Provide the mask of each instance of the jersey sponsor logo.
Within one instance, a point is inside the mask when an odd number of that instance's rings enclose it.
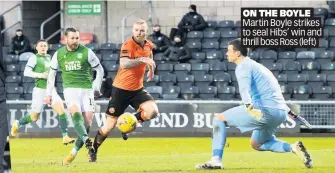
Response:
[[[68,62],[65,62],[65,67],[66,71],[72,71],[81,70],[81,65],[80,61],[72,61]]]
[[[130,51],[126,50],[122,50],[123,55],[124,54],[126,54]]]

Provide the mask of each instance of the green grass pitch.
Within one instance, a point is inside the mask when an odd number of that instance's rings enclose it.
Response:
[[[108,138],[99,150],[97,163],[88,163],[87,158],[87,151],[84,147],[80,152],[75,161],[69,166],[62,166],[61,163],[63,159],[70,151],[73,145],[63,146],[60,138],[45,139],[37,138],[11,138],[10,142],[11,146],[12,173],[62,173],[138,173],[144,172],[161,173],[179,173],[183,172],[187,173],[206,172],[243,173],[269,173],[273,172],[288,173],[315,173],[324,172],[326,173],[335,172],[335,140],[333,137],[327,138],[300,138],[310,152],[313,158],[314,168],[308,169],[304,166],[300,159],[291,153],[282,153],[260,152],[254,151],[249,145],[249,138],[230,137],[228,140],[229,146],[225,148],[223,163],[226,169],[213,171],[214,170],[203,171],[195,170],[195,164],[209,160],[211,155],[211,138],[129,138],[126,142],[119,138]],[[299,139],[297,138],[279,138],[292,143]]]

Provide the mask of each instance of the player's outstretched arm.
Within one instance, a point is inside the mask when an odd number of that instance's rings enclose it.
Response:
[[[92,68],[96,70],[97,74],[96,73],[96,78],[93,83],[93,87],[94,91],[99,91],[99,95],[102,83],[104,72],[104,70],[101,64],[100,65],[100,61],[96,55],[92,50],[89,50],[88,55],[88,61]]]
[[[153,61],[151,60],[147,57],[133,58],[133,54],[132,53],[134,50],[133,44],[129,43],[130,42],[125,42],[122,46],[120,52],[120,67],[125,68],[123,69],[128,69],[136,66],[142,63],[145,63],[149,65],[153,65]]]
[[[48,75],[47,71],[46,73],[39,73],[33,72],[33,70],[35,67],[37,62],[36,61],[36,56],[31,56],[28,61],[25,68],[24,72],[24,76],[30,77],[32,78],[36,78],[47,79]]]
[[[147,82],[148,82],[152,80],[154,76],[154,70],[155,66],[152,65],[150,65],[148,64],[147,66],[149,70],[147,74],[147,79],[148,77]],[[153,59],[153,54],[151,51],[150,58],[152,60],[154,64],[155,65],[155,63]]]
[[[128,69],[136,66],[144,62],[145,62],[144,58],[131,59],[128,57],[120,57],[120,66],[123,68]]]

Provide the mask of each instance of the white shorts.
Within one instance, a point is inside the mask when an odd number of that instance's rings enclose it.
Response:
[[[64,96],[66,104],[68,109],[70,109],[71,106],[76,105],[78,108],[80,113],[81,112],[93,112],[95,111],[95,107],[94,94],[93,89],[88,89],[70,88],[65,88],[64,91]]]
[[[31,110],[32,112],[41,113],[45,106],[46,89],[42,89],[40,88],[34,87],[32,95],[32,101]],[[57,93],[55,88],[52,93],[52,105],[53,105],[57,103],[63,103],[62,100],[58,94]]]

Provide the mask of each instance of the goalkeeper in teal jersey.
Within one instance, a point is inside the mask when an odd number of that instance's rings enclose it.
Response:
[[[78,135],[78,138],[73,149],[72,149],[70,153],[63,161],[63,165],[68,165],[74,160],[79,150],[85,144],[87,149],[92,149],[92,142],[88,135],[89,130],[91,126],[95,108],[94,95],[100,96],[100,90],[104,72],[99,60],[93,51],[83,45],[79,44],[80,36],[79,32],[74,26],[66,29],[65,33],[66,45],[55,52],[51,61],[50,70],[48,80],[46,101],[49,103],[54,99],[52,96],[52,90],[54,86],[55,78],[58,67],[61,68],[65,101],[72,116],[72,120],[74,124],[74,128]],[[96,79],[93,81],[92,69],[96,70]]]
[[[24,76],[35,78],[35,86],[32,95],[32,99],[31,112],[27,115],[19,120],[15,120],[12,125],[11,132],[11,136],[16,136],[17,132],[21,126],[31,123],[36,122],[39,118],[41,112],[45,106],[45,102],[47,79],[50,66],[51,57],[47,54],[48,48],[48,43],[44,40],[39,40],[36,44],[36,49],[38,53],[34,56],[30,57],[25,67]],[[67,145],[75,141],[69,137],[67,131],[68,124],[67,123],[67,116],[65,112],[64,104],[62,100],[54,89],[52,92],[53,97],[55,98],[51,104],[51,107],[57,112],[59,116],[59,120],[61,131],[63,138],[63,144]]]
[[[235,127],[239,129],[242,132],[252,131],[251,141],[250,144],[253,149],[260,151],[268,151],[282,153],[287,152],[291,152],[300,157],[307,168],[312,168],[312,159],[302,142],[299,141],[293,144],[277,139],[274,134],[278,126],[284,122],[288,113],[290,118],[301,122],[310,128],[309,124],[305,119],[298,115],[295,115],[288,107],[281,92],[280,86],[271,71],[266,68],[262,65],[247,57],[247,48],[243,46],[239,38],[228,43],[228,48],[227,53],[228,61],[237,64],[235,72],[239,87],[240,94],[242,99],[243,105],[232,108],[213,118],[212,159],[205,163],[196,165],[196,169],[223,169],[222,159],[226,140],[226,126]]]

